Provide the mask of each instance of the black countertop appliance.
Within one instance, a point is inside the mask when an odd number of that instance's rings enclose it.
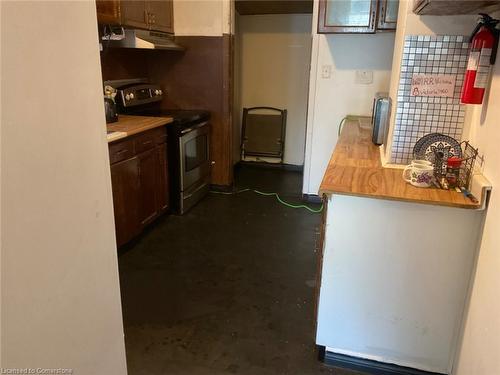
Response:
[[[117,108],[116,104],[113,99],[106,97],[104,97],[105,113],[106,119],[106,123],[113,123],[118,121],[118,115]]]

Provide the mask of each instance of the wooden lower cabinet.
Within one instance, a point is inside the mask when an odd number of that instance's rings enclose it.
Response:
[[[156,189],[157,205],[161,213],[168,209],[169,201],[169,188],[168,172],[167,151],[166,144],[164,143],[159,145],[156,149],[157,154],[159,162],[159,169],[156,177],[160,180],[157,183],[158,189]]]
[[[110,161],[118,160],[111,164],[111,174],[113,197],[117,246],[121,246],[128,242],[141,233],[144,228],[168,209],[168,191],[167,150],[165,140],[166,129],[162,127],[142,133],[134,137],[114,142],[110,146]],[[119,161],[119,156],[125,154],[122,150],[128,150],[127,159]],[[146,150],[144,145],[149,145]]]
[[[140,203],[139,220],[142,226],[149,224],[159,215],[160,208],[157,202],[157,190],[160,189],[160,182],[157,175],[160,168],[158,154],[156,147],[139,155],[139,178],[140,184],[139,199]]]
[[[139,208],[139,200],[132,198],[138,196],[140,188],[139,185],[139,159],[135,157],[111,165],[111,176],[115,221],[116,239],[118,247],[129,241],[140,233],[140,228],[138,220]]]

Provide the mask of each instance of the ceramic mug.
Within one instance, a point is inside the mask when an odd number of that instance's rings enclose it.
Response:
[[[412,165],[416,165],[431,166],[433,165],[430,161],[422,159],[415,159],[409,164]]]
[[[415,160],[404,169],[403,175],[403,179],[407,182],[411,183],[413,186],[426,188],[432,186],[432,181],[434,177],[434,169],[431,162],[420,160]]]

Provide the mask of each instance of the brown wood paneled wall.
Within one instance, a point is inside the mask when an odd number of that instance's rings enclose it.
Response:
[[[210,37],[206,36],[184,36],[176,37],[176,42],[186,47],[184,52],[117,49],[104,50],[101,54],[103,80],[145,77],[161,85],[166,95],[161,104],[163,108],[202,109],[210,110],[212,116],[211,145],[211,158],[215,163],[212,169],[212,184],[219,185],[229,185],[233,183],[232,142],[232,123],[231,119],[232,105],[232,54],[232,37],[228,35]]]
[[[149,74],[148,69],[149,54],[157,52],[153,51],[130,49],[110,48],[106,48],[101,53],[101,67],[103,80],[139,78],[148,77]]]
[[[219,185],[231,185],[233,180],[232,165],[232,126],[230,119],[228,104],[230,100],[228,80],[229,70],[228,60],[230,41],[230,37],[226,35],[219,37],[197,36],[186,36],[176,37],[176,42],[186,47],[186,51],[181,54],[169,54],[160,62],[150,58],[150,78],[154,81],[159,82],[166,92],[166,96],[162,104],[163,108],[206,109],[210,110],[212,115],[211,146],[211,156],[214,163],[212,170],[212,184]]]

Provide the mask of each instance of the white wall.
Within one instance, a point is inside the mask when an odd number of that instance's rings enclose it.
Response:
[[[126,367],[114,228],[109,164],[105,130],[95,6],[94,2],[33,2],[1,2],[2,95],[1,148],[2,178],[1,183],[2,199],[1,245],[2,367],[72,368],[75,374],[126,374]]]
[[[394,33],[387,33],[351,35],[321,35],[316,33],[317,21],[318,2],[315,0],[313,18],[313,42],[311,64],[307,127],[306,153],[305,158],[303,192],[307,194],[317,194],[324,172],[337,141],[338,126],[343,117],[349,114],[356,115],[370,115],[372,110],[373,98],[376,92],[389,90],[394,39]],[[355,84],[355,78],[356,70],[373,70],[374,80],[372,84],[366,85]],[[321,68],[325,65],[332,65],[331,79],[321,78]]]
[[[218,36],[231,33],[231,20],[234,4],[232,0],[174,0],[174,27],[175,35],[184,36]]]
[[[491,375],[500,373],[500,301],[499,297],[500,285],[500,191],[500,154],[498,150],[500,142],[500,105],[500,64],[497,60],[494,70],[489,96],[482,106],[472,106],[468,107],[473,111],[470,127],[470,141],[485,155],[484,174],[492,184],[493,189],[486,219],[471,300],[456,375]]]
[[[311,53],[311,22],[312,18],[310,14],[286,14],[284,15],[259,15],[239,16],[237,37],[239,46],[236,51],[241,55],[235,59],[239,65],[237,72],[239,76],[238,81],[239,111],[235,113],[240,127],[243,107],[267,106],[288,109],[284,160],[285,164],[303,165],[304,159],[305,136],[310,57]]]

